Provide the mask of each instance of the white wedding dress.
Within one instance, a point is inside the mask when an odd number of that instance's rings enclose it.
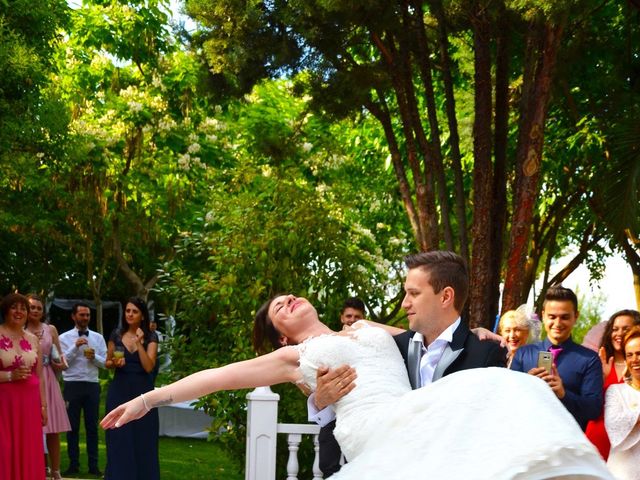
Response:
[[[316,369],[320,366],[336,367],[345,364],[355,366],[357,373],[356,388],[336,403],[337,424],[334,433],[348,462],[331,480],[480,479],[612,479],[599,455],[574,420],[544,382],[532,376],[499,368],[472,369],[452,374],[426,387],[411,392],[403,360],[392,337],[382,329],[365,325],[346,336],[326,335],[312,338],[297,347],[303,379],[311,389],[315,389]]]

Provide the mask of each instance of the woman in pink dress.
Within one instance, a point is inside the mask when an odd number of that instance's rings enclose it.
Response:
[[[635,310],[622,310],[612,314],[605,327],[599,351],[599,356],[603,366],[604,386],[604,393],[611,385],[624,383],[623,373],[626,367],[623,343],[625,336],[634,325],[640,324],[640,313]],[[602,457],[606,461],[609,455],[611,446],[605,427],[604,411],[598,419],[590,421],[587,426],[586,435],[597,448]]]
[[[61,479],[60,468],[60,442],[59,433],[69,431],[71,428],[56,373],[64,369],[65,364],[58,339],[58,333],[56,327],[42,322],[45,315],[44,303],[40,297],[35,295],[28,295],[29,309],[27,330],[38,337],[43,360],[43,375],[46,400],[48,407],[48,424],[42,429],[46,435],[47,446],[49,457],[49,466],[50,478],[57,480]],[[53,348],[57,349],[55,354]]]
[[[42,436],[42,426],[47,424],[47,407],[42,376],[42,361],[37,337],[24,330],[29,306],[27,299],[21,295],[13,293],[6,296],[0,304],[0,311],[4,320],[0,328],[0,479],[41,480],[45,479],[44,450]]]

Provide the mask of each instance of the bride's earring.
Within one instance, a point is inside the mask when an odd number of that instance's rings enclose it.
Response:
[[[279,340],[280,345],[283,347],[288,345],[288,340],[286,336],[281,336]]]

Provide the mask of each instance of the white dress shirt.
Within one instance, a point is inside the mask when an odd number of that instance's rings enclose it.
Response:
[[[420,371],[421,387],[432,383],[435,369],[441,358],[444,351],[453,339],[453,334],[460,324],[461,318],[459,317],[455,322],[448,327],[427,347],[424,346],[424,338],[422,334],[416,332],[411,340],[421,342],[422,346],[422,353],[420,363]]]
[[[74,328],[60,335],[59,339],[63,353],[66,357],[69,368],[62,371],[63,381],[71,381],[98,382],[99,368],[104,368],[107,350],[106,343],[102,335],[97,332],[91,330],[87,330],[88,334],[87,338],[88,344],[76,348],[76,341],[80,337],[78,328]],[[87,347],[87,345],[95,350],[95,356],[93,360],[87,359],[84,355],[84,351]]]

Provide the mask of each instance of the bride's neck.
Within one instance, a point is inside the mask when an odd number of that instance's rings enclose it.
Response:
[[[327,334],[331,334],[336,333],[324,324],[319,324],[321,325],[316,326],[305,331],[303,336],[302,334],[300,340],[301,342],[309,338]]]

